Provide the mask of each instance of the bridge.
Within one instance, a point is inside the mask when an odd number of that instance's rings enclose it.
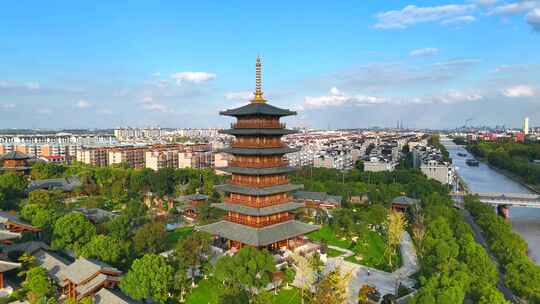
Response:
[[[475,193],[471,192],[453,192],[450,194],[453,200],[459,203],[463,203],[465,195],[474,195],[478,197],[480,201],[491,205],[504,207],[515,206],[536,208],[540,208],[540,195],[535,194],[513,193],[484,192],[479,192]]]

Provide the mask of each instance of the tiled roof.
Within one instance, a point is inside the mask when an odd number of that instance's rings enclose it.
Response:
[[[0,273],[6,272],[17,268],[21,267],[21,264],[19,263],[15,263],[2,260],[0,260]]]
[[[260,188],[243,186],[230,184],[215,185],[215,189],[219,191],[229,192],[250,195],[268,195],[298,190],[303,188],[303,185],[287,184],[283,185],[279,185],[268,187],[264,187]]]
[[[304,206],[305,205],[300,203],[288,202],[290,203],[285,203],[267,207],[261,208],[255,208],[246,206],[239,204],[222,203],[214,204],[212,206],[222,210],[236,212],[249,215],[258,216],[268,215],[283,212],[294,210]]]
[[[220,112],[221,115],[232,116],[257,115],[283,116],[297,115],[297,113],[293,111],[286,109],[282,109],[271,105],[267,103],[250,103],[246,105],[238,108],[225,110]]]
[[[0,223],[4,223],[9,222],[24,226],[33,227],[32,225],[24,221],[20,220],[18,216],[4,211],[0,211]]]
[[[73,177],[63,178],[46,179],[38,180],[31,181],[27,189],[28,192],[38,189],[61,189],[66,192],[71,192],[77,187],[81,185],[81,182],[78,177],[74,176]]]
[[[233,167],[227,167],[215,168],[218,170],[230,173],[242,174],[257,175],[265,175],[285,173],[292,172],[296,170],[294,167],[286,166],[288,167],[259,168],[255,168]]]
[[[405,196],[398,196],[392,200],[392,204],[409,205],[413,205],[418,202],[418,200]]]
[[[96,260],[79,257],[75,262],[71,264],[61,271],[60,275],[64,278],[76,284],[79,284],[83,281],[87,279],[98,272],[105,271],[110,272],[114,272],[120,274],[121,272],[117,269],[105,263]]]
[[[229,129],[221,130],[218,132],[222,134],[235,135],[284,135],[298,133],[298,131],[289,129],[277,128],[238,128],[236,129]]]
[[[27,241],[29,242],[24,242],[13,244],[8,246],[3,249],[5,253],[16,252],[23,252],[31,254],[40,249],[44,249],[48,250],[49,246],[43,242],[39,241]]]
[[[83,298],[92,292],[99,288],[102,288],[103,284],[107,281],[114,281],[118,282],[119,278],[118,277],[110,276],[103,274],[99,274],[93,278],[89,281],[83,284],[76,287],[76,291],[79,299]]]
[[[133,304],[140,303],[140,302],[132,300],[125,295],[121,293],[116,291],[112,291],[106,288],[103,288],[93,296],[93,303],[96,304]]]
[[[297,191],[292,193],[293,197],[297,199],[306,199],[324,202],[325,203],[330,203],[336,205],[341,205],[342,200],[342,196],[333,195],[329,195],[325,192],[321,192],[301,191]]]
[[[0,230],[0,241],[12,240],[13,239],[20,238],[22,235],[19,233],[9,232],[11,231],[5,230]]]
[[[239,224],[226,221],[221,221],[204,226],[197,227],[196,229],[215,235],[218,235],[227,239],[239,241],[245,244],[256,246],[265,246],[276,242],[282,240],[288,239],[314,231],[319,229],[320,227],[293,220],[261,228],[255,228]]]
[[[195,193],[197,194],[192,194],[188,195],[180,196],[175,200],[180,201],[184,201],[201,200],[206,200],[210,197],[207,195],[202,194],[198,193]]]
[[[55,254],[46,250],[40,249],[33,253],[33,255],[36,259],[37,264],[45,269],[50,277],[57,283],[61,283],[63,281],[64,277],[59,274],[67,267],[68,263],[67,261]]]
[[[238,155],[268,155],[283,154],[297,152],[301,149],[297,148],[291,148],[287,147],[277,148],[236,148],[230,147],[219,150],[221,152]]]
[[[14,151],[7,153],[0,156],[0,160],[20,160],[28,159],[32,158],[28,155],[24,153],[17,151]]]

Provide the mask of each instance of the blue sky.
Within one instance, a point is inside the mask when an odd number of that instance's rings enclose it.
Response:
[[[471,117],[474,124],[520,126],[523,116],[529,116],[533,125],[540,125],[540,0],[420,1],[357,1],[274,1],[270,2],[224,1],[185,3],[181,1],[130,1],[126,3],[99,1],[84,3],[77,1],[22,1],[2,3],[0,11],[0,128],[69,128],[161,125],[165,127],[225,127],[230,120],[218,115],[219,110],[239,106],[247,101],[254,85],[254,63],[257,53],[263,58],[263,88],[266,97],[272,104],[297,110],[299,115],[289,120],[289,125],[324,128],[395,126],[397,119],[412,127],[455,127]]]

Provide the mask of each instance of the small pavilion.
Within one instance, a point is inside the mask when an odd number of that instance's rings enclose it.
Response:
[[[17,151],[13,151],[0,156],[0,162],[2,162],[2,167],[1,165],[0,170],[7,171],[12,171],[19,172],[24,174],[28,174],[31,168],[28,162],[31,158],[29,155]]]
[[[406,210],[419,202],[417,199],[415,199],[405,196],[398,196],[392,200],[392,209],[398,211],[402,211],[402,212]]]

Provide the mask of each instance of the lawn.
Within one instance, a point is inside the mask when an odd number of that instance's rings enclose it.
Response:
[[[328,248],[326,254],[330,257],[336,257],[341,255],[345,253],[341,251],[340,251],[330,248]]]
[[[211,279],[209,280],[200,280],[197,287],[187,296],[185,304],[218,304],[219,298],[219,293],[222,289],[222,284]],[[280,289],[277,295],[273,297],[272,304],[296,304],[300,303],[300,294],[299,290],[295,288],[289,289]]]
[[[325,225],[320,230],[307,234],[310,239],[316,241],[323,241],[330,245],[351,250],[356,254],[359,254],[364,258],[360,261],[356,260],[354,255],[345,259],[348,261],[386,271],[391,271],[398,267],[395,266],[391,268],[387,265],[387,261],[384,257],[384,253],[386,246],[386,239],[375,231],[369,231],[358,239],[356,245],[353,245],[352,241],[348,239],[342,239],[337,237],[329,226]],[[400,265],[400,258],[399,251],[395,258],[394,265]],[[332,249],[329,249],[329,255],[331,258],[335,253],[330,251]]]
[[[178,228],[173,231],[168,231],[165,240],[165,247],[168,249],[172,249],[178,241],[180,239],[192,233],[193,231],[193,227],[180,227],[182,228]]]

